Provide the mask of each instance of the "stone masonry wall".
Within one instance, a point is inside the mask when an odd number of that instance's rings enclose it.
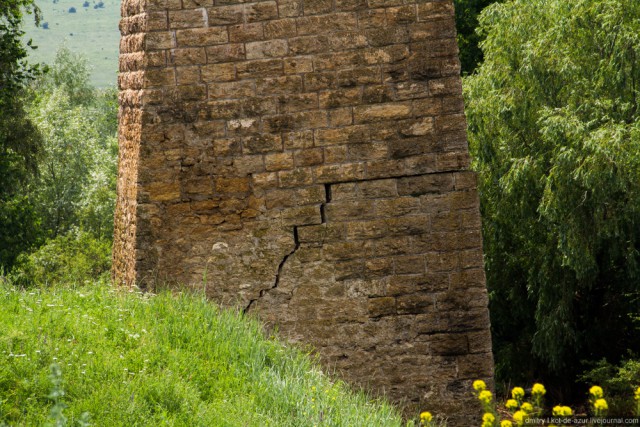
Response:
[[[313,344],[326,366],[335,367],[348,380],[417,408],[452,414],[451,425],[466,425],[477,407],[468,404],[471,381],[492,378],[492,360],[475,175],[470,172],[452,2],[448,0],[268,0],[248,3],[237,0],[122,0],[120,75],[120,159],[114,245],[114,280],[120,285],[154,289],[158,285],[204,288],[212,300],[256,314],[291,341]]]

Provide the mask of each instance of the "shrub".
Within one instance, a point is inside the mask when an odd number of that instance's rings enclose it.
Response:
[[[86,282],[101,278],[107,278],[111,263],[111,244],[110,240],[96,238],[86,232],[74,230],[50,240],[31,254],[22,254],[18,259],[17,264],[12,273],[17,284],[25,287],[37,285],[49,286],[56,285],[81,285]]]

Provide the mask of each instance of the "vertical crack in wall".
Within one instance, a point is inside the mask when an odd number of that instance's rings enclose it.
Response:
[[[323,224],[327,224],[325,208],[326,210],[326,205],[331,202],[331,184],[326,184],[324,185],[325,193],[325,202],[320,206],[321,222]]]
[[[245,315],[257,300],[261,298],[269,291],[278,287],[279,285],[282,271],[287,260],[299,249],[300,245],[298,234],[298,226],[293,226],[294,248],[287,254],[283,258],[279,264],[277,270],[273,285],[269,288],[260,290],[258,297],[250,300],[246,307],[242,310]],[[321,223],[326,224],[326,214],[325,212],[326,206],[331,200],[331,184],[325,184],[325,201],[320,206]]]

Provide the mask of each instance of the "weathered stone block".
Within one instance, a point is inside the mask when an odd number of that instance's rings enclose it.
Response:
[[[237,61],[242,60],[246,58],[244,44],[236,43],[234,44],[230,44],[207,47],[206,48],[208,63],[215,63],[231,61]]]
[[[264,39],[264,26],[262,22],[257,22],[255,23],[250,23],[231,26],[228,27],[230,41],[234,43],[239,43],[262,40]]]
[[[181,10],[169,11],[168,15],[170,28],[174,29],[177,28],[190,28],[203,27],[206,25],[205,14],[205,9],[189,9],[187,10]]]
[[[175,182],[155,182],[148,185],[146,189],[148,194],[149,201],[156,202],[171,201],[176,200],[180,198],[180,187],[179,183]]]
[[[271,134],[262,134],[243,139],[243,153],[251,154],[258,153],[264,153],[282,150],[282,137],[279,135]]]
[[[178,66],[181,65],[193,65],[206,64],[206,56],[204,48],[177,48],[171,50],[169,59],[170,63]]]
[[[243,15],[244,5],[224,5],[206,9],[207,13],[208,23],[210,27],[232,25],[242,23],[244,19],[244,13]]]
[[[254,42],[246,44],[246,51],[247,59],[256,59],[272,57],[280,57],[285,56],[288,50],[288,45],[286,40],[282,39],[270,40],[262,42]]]
[[[302,0],[280,0],[278,3],[278,11],[280,17],[296,17],[302,15]]]
[[[279,76],[283,74],[283,64],[282,60],[276,59],[269,60],[257,60],[238,63],[236,67],[237,71],[237,77],[241,79],[243,78],[270,77]]]
[[[327,49],[329,42],[328,38],[323,35],[313,35],[307,36],[297,37],[289,39],[289,48],[292,55],[308,55],[318,53]]]
[[[228,34],[225,28],[215,27],[210,28],[200,28],[180,30],[176,31],[176,35],[177,45],[182,47],[201,46],[208,46],[225,43],[228,41]]]
[[[301,186],[305,186],[313,184],[314,182],[312,173],[309,170],[301,168],[297,168],[290,171],[282,171],[278,172],[279,186],[287,188]]]
[[[411,104],[407,103],[388,103],[386,104],[382,104],[366,106],[359,106],[354,108],[354,118],[356,123],[367,123],[382,120],[393,120],[404,119],[410,117],[412,110]]]
[[[283,153],[267,154],[265,157],[265,166],[267,171],[271,171],[288,170],[292,169],[294,165],[293,154],[294,153],[289,152]]]
[[[210,85],[209,92],[209,99],[241,99],[246,97],[255,95],[256,90],[254,82],[246,81],[241,81],[237,82],[217,82]]]
[[[320,148],[313,148],[309,149],[301,150],[294,152],[294,160],[295,166],[299,167],[308,166],[318,165],[323,163],[323,150]]]
[[[432,20],[450,17],[454,16],[454,9],[453,5],[449,2],[435,1],[430,1],[417,4],[418,14],[420,20]]]
[[[274,1],[260,1],[262,2],[247,4],[245,6],[245,15],[247,22],[263,21],[277,19],[278,15],[277,7],[277,3]]]
[[[368,299],[368,313],[370,317],[380,317],[384,316],[395,315],[397,310],[396,307],[396,299],[391,297],[382,297],[378,298],[372,298]]]
[[[205,82],[221,82],[235,80],[236,74],[235,65],[232,63],[225,63],[221,64],[211,64],[200,67],[202,79]]]
[[[317,224],[321,224],[322,220],[320,212],[320,207],[316,205],[317,206],[306,206],[284,209],[281,214],[282,220],[284,225],[293,226],[301,226]]]
[[[158,87],[171,86],[175,84],[175,71],[172,69],[152,69],[144,72],[144,87]]]
[[[286,74],[293,74],[308,73],[313,71],[313,61],[311,58],[299,57],[289,58],[285,59],[284,64],[284,70]]]
[[[151,32],[145,35],[145,48],[149,50],[160,49],[168,49],[174,47],[173,35],[169,32],[159,31],[161,32]]]
[[[333,6],[332,0],[302,0],[303,8],[306,15],[312,15],[330,12]]]

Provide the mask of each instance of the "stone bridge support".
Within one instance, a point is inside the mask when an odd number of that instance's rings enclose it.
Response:
[[[469,403],[472,380],[492,378],[492,359],[475,174],[470,171],[452,1],[448,0],[267,0],[249,3],[236,0],[122,0],[120,72],[120,153],[115,231],[113,273],[116,284],[153,289],[159,285],[205,288],[211,300],[256,314],[290,341],[313,344],[327,367],[335,368],[348,380],[416,408],[451,414],[451,425],[468,425],[477,408]]]

